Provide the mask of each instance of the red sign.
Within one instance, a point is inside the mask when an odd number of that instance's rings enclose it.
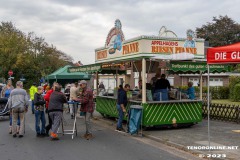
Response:
[[[13,75],[13,71],[11,70],[9,70],[8,73],[9,76],[12,76]]]
[[[208,49],[207,54],[207,62],[208,64],[225,63],[240,63],[240,43],[235,43],[237,44],[234,44],[226,46],[211,48]]]

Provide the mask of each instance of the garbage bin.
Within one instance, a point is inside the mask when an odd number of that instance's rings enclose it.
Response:
[[[128,130],[130,134],[138,134],[140,127],[141,125],[141,136],[142,134],[142,119],[143,107],[139,105],[131,105],[130,108],[129,123]]]

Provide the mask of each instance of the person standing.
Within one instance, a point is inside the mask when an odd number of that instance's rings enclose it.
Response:
[[[68,102],[70,100],[70,92],[71,84],[67,84],[65,88],[64,93],[67,99]],[[68,104],[68,109],[67,113],[71,113],[70,112],[69,102]]]
[[[35,84],[35,81],[29,90],[30,98],[32,102],[32,107],[31,105],[32,110],[32,114],[34,114],[34,96],[37,91],[36,83]]]
[[[9,98],[11,91],[15,88],[12,86],[12,82],[13,81],[9,80],[8,79],[7,84],[5,87],[4,86],[1,92],[1,98]],[[12,134],[12,114],[10,111],[10,121],[9,130],[9,134]],[[20,123],[20,119],[18,116],[17,125],[17,132],[19,132]]]
[[[25,119],[25,112],[27,112],[28,108],[28,98],[26,90],[22,89],[23,88],[23,84],[21,81],[17,81],[16,86],[16,88],[12,90],[12,91],[10,94],[9,100],[8,102],[12,112],[13,122],[12,128],[13,136],[13,137],[17,137],[16,124],[18,116],[20,117],[20,123],[19,138],[23,137],[25,125],[24,121]]]
[[[127,99],[127,93],[130,89],[130,85],[129,84],[125,84],[124,88],[120,87],[118,91],[117,106],[116,105],[118,112],[118,116],[119,116],[116,129],[118,131],[125,131],[122,126],[122,122],[123,120],[124,114],[127,114],[126,108],[128,100]]]
[[[75,101],[73,100],[77,98],[78,90],[79,90],[78,86],[78,82],[76,82],[72,84],[70,90],[70,99],[68,100],[73,101]],[[77,108],[76,107],[75,105],[78,105],[76,103],[72,103],[70,104],[69,105],[71,118],[73,119],[75,115],[73,114],[75,113],[73,109]]]
[[[57,133],[57,131],[60,125],[61,119],[62,121],[63,111],[63,104],[68,102],[67,101],[66,96],[61,91],[61,87],[58,85],[56,85],[54,90],[51,95],[50,98],[48,109],[49,115],[52,121],[51,132],[51,140],[59,140]]]
[[[15,88],[12,86],[12,82],[13,81],[9,80],[7,81],[7,85],[3,87],[3,88],[1,92],[1,98],[9,98],[11,91]]]
[[[82,90],[81,94],[80,92],[79,98],[73,98],[74,101],[77,101],[81,103],[80,112],[82,112],[85,118],[86,132],[83,137],[88,140],[89,139],[93,138],[92,131],[91,129],[92,125],[90,119],[91,121],[92,114],[94,110],[93,95],[93,91],[88,87],[87,86],[87,82],[85,80],[81,80],[79,84],[80,84],[80,87]]]
[[[44,107],[45,101],[42,95],[43,93],[43,88],[44,87],[40,86],[36,88],[39,90],[37,91],[39,92],[35,93],[34,97],[35,111],[35,122],[36,136],[39,137],[44,137],[46,135],[45,126],[45,122],[46,122],[45,118]],[[41,125],[41,129],[39,126],[41,120],[42,127]]]
[[[55,85],[56,86],[59,84],[56,82],[54,82],[52,86],[52,89],[47,91],[47,92],[44,97],[45,102],[46,100],[46,106],[45,104],[46,110],[47,115],[48,113],[48,125],[45,127],[46,131],[46,135],[49,135],[49,130],[50,130],[52,125],[52,121],[49,115],[48,110],[49,103],[51,94],[52,94],[55,89]]]
[[[161,79],[158,79],[155,85],[154,99],[157,101],[167,101],[168,99],[168,90],[171,90],[169,81],[166,79],[166,75],[164,74],[162,74],[161,77]]]

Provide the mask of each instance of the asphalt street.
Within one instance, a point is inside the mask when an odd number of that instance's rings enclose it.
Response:
[[[93,129],[94,139],[86,140],[81,137],[84,133],[84,122],[82,117],[77,119],[78,136],[72,140],[70,135],[60,135],[60,141],[50,141],[49,137],[41,138],[37,138],[34,127],[34,116],[28,111],[26,118],[26,133],[23,138],[13,138],[8,132],[9,119],[6,117],[0,120],[0,160],[73,160],[136,160],[171,160],[192,159],[196,159],[195,156],[186,155],[180,151],[175,151],[175,149],[164,146],[143,138],[132,137],[115,131],[101,125],[95,123]],[[65,123],[64,128],[69,130],[72,126],[72,121],[69,114],[64,114]]]

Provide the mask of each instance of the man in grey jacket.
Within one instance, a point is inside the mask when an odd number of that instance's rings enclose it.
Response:
[[[9,108],[10,108],[12,112],[13,122],[13,127],[12,129],[13,137],[17,137],[16,124],[18,116],[20,117],[20,125],[19,138],[23,137],[24,131],[24,126],[25,112],[27,112],[28,108],[28,97],[26,92],[27,91],[21,88],[23,88],[23,84],[21,81],[17,81],[16,86],[16,88],[12,90],[11,94],[10,92],[9,102],[8,100]]]

